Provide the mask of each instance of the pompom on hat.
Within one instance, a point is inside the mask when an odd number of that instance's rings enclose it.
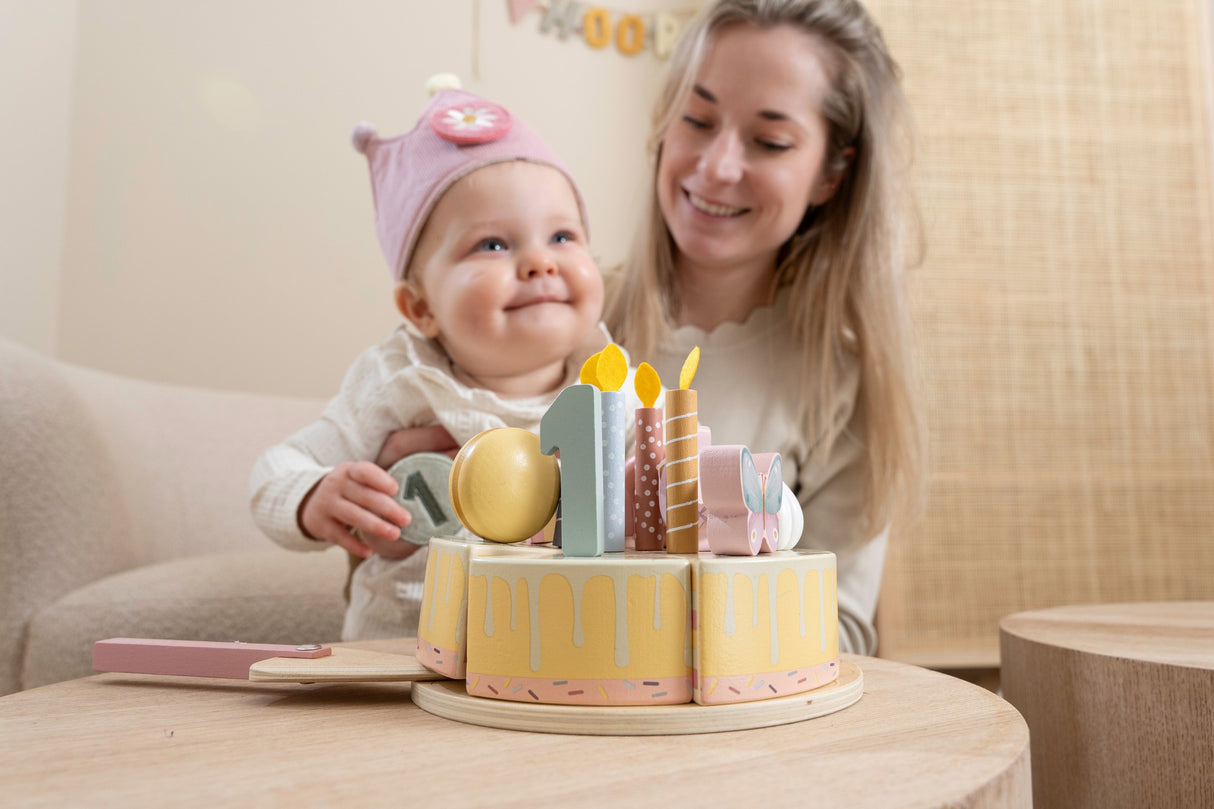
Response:
[[[490,164],[519,160],[550,166],[564,173],[575,192],[584,226],[588,227],[584,200],[567,167],[536,132],[499,105],[450,86],[453,78],[445,75],[430,80],[435,93],[412,131],[386,140],[379,137],[371,124],[359,123],[350,137],[355,148],[368,159],[376,212],[377,232],[381,248],[396,281],[401,281],[423,227],[435,205],[448,188],[467,174]]]

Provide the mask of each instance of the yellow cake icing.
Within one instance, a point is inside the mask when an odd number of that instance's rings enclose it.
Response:
[[[784,551],[750,557],[705,555],[693,562],[696,624],[695,645],[696,672],[695,701],[704,704],[743,701],[799,693],[837,678],[838,634],[835,554],[821,551]]]
[[[525,682],[530,688],[515,691],[535,701],[620,704],[689,701],[691,685],[690,574],[685,561],[662,554],[643,555],[613,554],[598,558],[538,558],[500,556],[473,558],[470,573],[467,638],[469,694],[502,697],[502,689]]]
[[[431,541],[419,630],[418,659],[428,667],[452,677],[466,677],[469,694],[535,702],[612,705],[698,702],[706,704],[747,701],[803,692],[832,681],[838,673],[837,604],[834,555],[828,552],[786,551],[753,557],[627,552],[592,558],[567,558],[551,546],[485,544],[476,540],[437,538]]]
[[[430,669],[456,679],[463,679],[466,671],[466,625],[468,609],[468,571],[472,556],[489,556],[499,553],[545,557],[559,556],[559,550],[548,546],[490,544],[453,538],[435,538],[430,541],[424,585],[425,589],[419,618],[417,659]]]

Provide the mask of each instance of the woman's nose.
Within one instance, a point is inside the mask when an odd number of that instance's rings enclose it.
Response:
[[[710,179],[719,182],[735,182],[741,179],[744,159],[740,140],[735,133],[728,131],[720,131],[706,146],[697,165],[698,170]]]

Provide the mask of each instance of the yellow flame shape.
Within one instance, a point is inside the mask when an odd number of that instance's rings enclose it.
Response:
[[[699,346],[695,346],[691,351],[685,361],[680,372],[679,383],[680,389],[689,389],[697,369],[700,357],[700,350]]]
[[[589,384],[598,388],[597,368],[601,352],[592,355],[585,361],[580,370],[579,377],[579,381],[583,384]]]
[[[607,391],[617,391],[623,384],[627,376],[627,362],[619,346],[613,343],[607,346],[599,355],[597,366],[597,377],[600,389]]]
[[[636,393],[643,406],[647,408],[653,408],[661,391],[661,382],[660,377],[654,368],[646,362],[642,362],[637,370],[634,382]]]

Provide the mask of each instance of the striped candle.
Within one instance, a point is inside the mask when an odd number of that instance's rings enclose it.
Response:
[[[663,439],[663,412],[661,408],[643,407],[636,409],[635,436],[634,503],[633,501],[635,543],[637,550],[662,550],[665,539],[665,520],[659,505],[659,485],[658,468],[665,458],[665,449]]]
[[[699,551],[698,423],[697,394],[695,390],[682,388],[668,391],[665,396],[665,418],[664,427],[666,463],[665,467],[666,483],[666,548],[668,553],[693,554]]]

